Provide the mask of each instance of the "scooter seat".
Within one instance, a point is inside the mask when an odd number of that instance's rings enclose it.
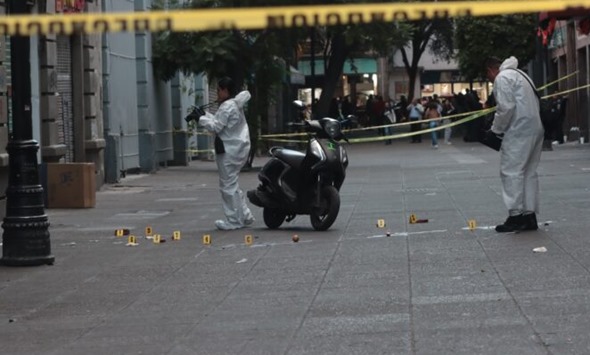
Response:
[[[294,150],[288,149],[284,149],[280,148],[272,151],[272,154],[277,158],[283,161],[289,165],[295,168],[300,168],[301,165],[305,157],[305,153]]]

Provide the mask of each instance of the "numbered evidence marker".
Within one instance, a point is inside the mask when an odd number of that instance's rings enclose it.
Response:
[[[477,221],[473,219],[468,221],[468,227],[470,231],[471,231],[475,230],[477,226],[476,222]]]
[[[212,244],[211,243],[211,236],[207,234],[204,234],[202,240],[203,244],[208,245]]]
[[[145,234],[146,238],[148,236],[152,236],[153,234],[153,230],[151,226],[147,226],[145,229]]]
[[[152,240],[154,244],[160,244],[162,241],[161,236],[160,234],[157,234],[153,235],[153,236]]]
[[[135,236],[133,235],[129,235],[128,237],[128,241],[127,246],[137,246],[138,244]]]
[[[172,240],[177,241],[181,239],[181,232],[179,231],[174,231],[172,236]]]
[[[378,219],[377,222],[377,227],[380,228],[384,228],[386,224],[385,225],[385,220],[383,219]]]
[[[116,230],[115,231],[115,236],[118,237],[122,237],[130,234],[129,229],[118,229]]]
[[[409,223],[411,224],[415,224],[417,222],[417,218],[415,214],[411,214],[409,218]]]
[[[253,243],[253,239],[252,235],[245,235],[245,236],[244,240],[246,245],[251,245]]]

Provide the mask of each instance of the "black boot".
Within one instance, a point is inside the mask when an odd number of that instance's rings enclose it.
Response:
[[[521,230],[524,226],[526,221],[525,222],[526,217],[524,215],[520,214],[520,215],[513,216],[509,216],[504,223],[496,226],[495,230],[500,233],[504,233],[513,232]]]
[[[536,230],[538,229],[538,225],[535,212],[530,214],[527,214],[523,215],[524,220],[525,222],[521,230],[525,231],[530,230]]]

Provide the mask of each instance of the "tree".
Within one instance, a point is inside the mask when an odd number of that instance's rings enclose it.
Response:
[[[454,50],[453,36],[454,34],[454,27],[452,19],[445,18],[441,19],[422,20],[409,22],[400,25],[405,26],[407,31],[411,32],[411,39],[399,48],[409,81],[408,96],[409,102],[413,99],[415,88],[416,78],[418,74],[418,65],[421,57],[428,48],[434,55],[440,59],[448,61],[452,58]]]
[[[486,58],[493,56],[503,59],[514,55],[522,65],[527,63],[535,57],[535,39],[538,22],[534,15],[507,15],[477,18],[468,17],[456,19],[456,33],[455,37],[457,50],[457,57],[462,74],[469,79],[474,79],[480,77],[485,77],[485,69],[482,64]]]
[[[246,114],[252,137],[251,155],[246,165],[251,166],[256,150],[258,122],[266,123],[268,119],[268,109],[273,98],[272,94],[281,83],[285,75],[285,67],[278,58],[286,49],[295,46],[281,39],[281,30],[258,30],[254,31],[226,30],[207,32],[172,32],[168,31],[155,34],[153,42],[153,63],[156,76],[165,81],[172,79],[178,71],[188,74],[206,73],[209,79],[218,79],[224,76],[231,76],[240,88],[245,83],[252,95]],[[184,2],[176,0],[168,2],[167,8],[199,8],[218,7],[222,5],[236,7],[235,1],[223,1],[195,0]],[[154,9],[160,9],[164,7],[165,2],[161,1],[155,4]]]
[[[294,29],[239,31],[234,30],[196,33],[177,33],[167,32],[158,34],[154,41],[153,49],[153,61],[156,72],[161,79],[168,80],[179,70],[185,73],[194,73],[205,72],[209,76],[214,78],[230,70],[234,72],[234,77],[242,77],[255,88],[253,98],[256,115],[249,111],[250,124],[259,113],[265,123],[265,108],[271,95],[266,95],[274,90],[284,73],[277,57],[289,57],[298,42],[305,40],[309,34],[309,29]],[[323,86],[316,114],[321,115],[327,114],[330,101],[343,71],[345,61],[357,53],[365,53],[369,51],[382,53],[384,49],[407,42],[407,36],[403,36],[396,24],[376,22],[371,24],[359,25],[333,26],[326,28],[318,28],[316,32],[322,36],[321,40],[325,54],[324,61],[326,66]],[[290,5],[317,5],[317,0],[251,0],[247,1],[227,0],[192,0],[186,3],[175,0],[168,7],[236,7]],[[358,3],[359,1],[339,0],[340,3]],[[256,100],[254,96],[266,98],[263,100]],[[263,80],[266,86],[260,85]]]
[[[357,54],[363,55],[369,53],[375,56],[383,56],[387,55],[388,51],[395,46],[399,46],[408,40],[408,32],[395,23],[375,22],[370,24],[358,25],[332,26],[324,29],[324,44],[325,48],[324,61],[326,66],[325,70],[324,83],[320,97],[317,104],[316,113],[321,116],[328,114],[330,102],[334,94],[337,84],[341,77],[346,60],[350,60]]]

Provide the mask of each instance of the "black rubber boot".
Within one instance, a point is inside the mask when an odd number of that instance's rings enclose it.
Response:
[[[538,225],[535,212],[530,214],[523,215],[523,217],[525,222],[521,230],[525,231],[532,230],[536,230],[538,229]]]
[[[496,226],[495,230],[500,233],[504,233],[513,232],[521,230],[524,226],[526,221],[525,220],[526,217],[521,214],[520,215],[514,216],[509,216],[504,223]]]

